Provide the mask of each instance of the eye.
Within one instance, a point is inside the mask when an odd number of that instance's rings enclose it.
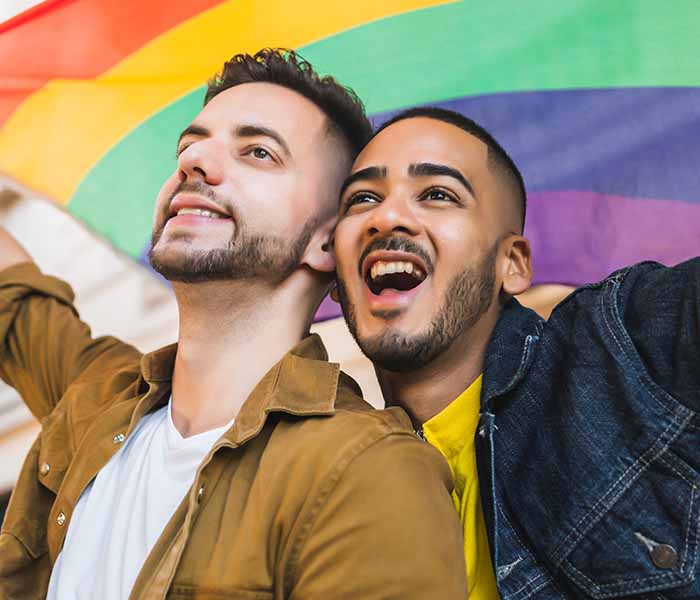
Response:
[[[180,155],[192,144],[187,143],[189,144],[183,144],[177,148],[175,158],[179,160]]]
[[[345,212],[355,206],[372,204],[380,202],[375,196],[366,192],[358,192],[349,197],[345,204]]]
[[[457,202],[457,198],[452,194],[442,189],[438,188],[431,188],[424,192],[421,199],[431,201],[446,202]]]
[[[272,159],[272,154],[264,148],[259,146],[253,148],[251,152],[252,156],[253,156],[257,159],[264,160],[269,158]]]

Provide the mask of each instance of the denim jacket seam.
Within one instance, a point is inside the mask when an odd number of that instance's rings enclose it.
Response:
[[[493,398],[503,395],[513,388],[524,375],[530,363],[530,358],[534,345],[540,339],[539,330],[537,335],[532,334],[528,334],[523,341],[523,347],[521,353],[521,359],[517,369],[511,378],[506,384],[486,398],[484,404],[488,405]]]
[[[622,583],[597,584],[587,576],[581,572],[567,560],[568,569],[571,573],[572,578],[579,580],[591,589],[599,593],[614,590],[624,594],[642,592],[641,587],[652,585],[657,587],[653,589],[644,589],[643,592],[661,590],[668,584],[664,579],[669,580],[675,577],[675,573],[666,573],[649,577],[644,577],[633,581],[629,581]]]
[[[640,586],[652,584],[656,581],[672,579],[675,575],[671,573],[667,573],[641,578],[631,582],[603,584],[597,584],[576,568],[568,558],[569,553],[567,553],[562,563],[574,579],[578,578],[594,589],[602,591],[611,589],[615,589],[636,592]],[[689,540],[692,524],[693,506],[697,492],[697,486],[689,481],[663,458],[672,440],[670,440],[664,450],[657,456],[646,464],[646,468],[639,472],[639,477],[653,461],[660,461],[688,483],[692,487],[691,503],[688,509],[687,523],[684,529],[684,547],[689,548]],[[613,505],[619,496],[627,490],[638,477],[630,481],[630,485],[621,490],[613,500]],[[697,560],[698,552],[697,545],[693,554],[693,568]],[[680,567],[681,572],[688,558],[687,552]],[[600,518],[604,517],[606,513],[601,513]],[[678,432],[683,430],[682,426]],[[633,464],[625,473],[631,469]],[[665,583],[655,585],[666,585]]]
[[[621,590],[635,591],[634,589],[644,585],[653,584],[654,581],[673,578],[675,573],[664,573],[657,575],[645,577],[629,582],[621,583],[597,584],[579,570],[568,560],[565,560],[569,570],[579,577],[592,587],[601,591],[614,588]],[[693,506],[697,490],[697,486],[691,483],[692,491],[686,526],[684,529],[684,547],[689,548],[689,538],[692,525]],[[688,559],[688,553],[686,552],[678,571],[682,572]],[[661,457],[658,459],[665,464],[684,479],[686,479]],[[697,561],[697,544],[693,556],[693,569]]]
[[[648,449],[617,478],[592,508],[583,515],[565,538],[560,542],[552,553],[555,556],[561,554],[562,558],[556,564],[558,566],[567,561],[568,556],[573,548],[587,533],[592,526],[603,518],[620,497],[625,493],[653,462],[667,450],[670,445],[684,429],[683,424],[679,423],[674,419],[664,430],[652,446]],[[675,427],[676,431],[674,435],[665,440],[667,432]],[[687,414],[686,421],[691,417]],[[592,515],[594,517],[586,524]],[[661,448],[656,447],[661,443]]]
[[[640,357],[628,332],[620,313],[619,301],[619,291],[623,278],[629,271],[631,267],[620,274],[614,281],[609,294],[601,294],[601,313],[608,332],[620,352],[622,358],[636,376],[637,380],[655,403],[665,411],[674,414],[678,412],[683,413],[698,414],[684,405],[655,382],[651,377]],[[612,324],[608,314],[608,309],[612,317]],[[604,303],[608,301],[609,307]]]
[[[674,466],[666,459],[665,455],[669,453],[664,453],[664,455],[659,456],[658,460],[668,467],[671,470],[679,477],[685,481],[688,485],[694,488],[697,487],[695,483],[691,481]]]
[[[535,565],[540,572],[537,576],[531,579],[520,587],[520,588],[504,597],[504,600],[518,600],[518,595],[522,596],[522,600],[525,600],[535,593],[545,585],[553,580],[551,576],[538,562],[519,536],[500,504],[496,502],[497,509],[508,524],[511,530],[522,548],[529,558],[533,565]],[[526,595],[521,594],[527,587],[533,587]],[[534,585],[538,580],[542,580],[539,585]],[[500,565],[496,565],[497,571]]]
[[[690,485],[692,490],[690,498],[690,505],[688,508],[688,512],[687,521],[684,533],[684,547],[689,548],[689,538],[692,525],[693,507],[697,493],[697,485],[689,481],[668,462],[663,456],[659,458],[659,460]],[[682,571],[688,558],[688,552],[686,552],[680,565],[679,570]],[[693,564],[697,563],[697,543],[693,559]]]
[[[526,600],[531,597],[544,587],[550,584],[553,584],[553,579],[541,575],[525,584],[515,592],[503,597],[503,600]],[[529,586],[533,587],[528,590],[526,594],[523,594],[522,591]],[[537,585],[531,585],[537,581]]]

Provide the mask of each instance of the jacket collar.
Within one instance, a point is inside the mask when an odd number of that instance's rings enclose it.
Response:
[[[330,415],[334,413],[340,371],[338,363],[329,363],[326,350],[319,336],[313,333],[305,338],[270,369],[253,390],[243,405],[232,426],[223,436],[235,445],[241,444],[261,431],[269,413],[285,413],[300,416]],[[142,356],[141,371],[143,378],[151,387],[170,388],[177,346],[173,344]]]
[[[507,392],[520,382],[529,368],[534,352],[534,348],[543,329],[545,321],[532,310],[524,307],[513,297],[504,307],[493,333],[487,349],[481,398],[482,410],[492,408],[491,403],[494,398]]]

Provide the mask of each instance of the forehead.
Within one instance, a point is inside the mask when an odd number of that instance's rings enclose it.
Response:
[[[487,161],[487,146],[480,140],[456,126],[434,119],[422,117],[404,119],[388,127],[373,138],[358,157],[353,166],[353,171],[372,166],[387,166],[390,175],[406,175],[409,165],[423,162],[441,164],[456,168],[469,177],[488,176]]]
[[[326,117],[322,110],[302,95],[285,87],[268,83],[257,82],[238,85],[219,93],[205,105],[193,122],[214,130],[218,126],[228,128],[243,124],[261,125],[273,129],[292,142],[297,136],[301,139],[325,129]]]

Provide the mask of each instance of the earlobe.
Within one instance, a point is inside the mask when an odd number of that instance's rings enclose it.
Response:
[[[513,235],[506,240],[506,261],[504,270],[502,288],[505,293],[512,296],[520,294],[529,288],[531,284],[533,276],[531,260],[531,252],[529,242],[526,237]]]
[[[315,271],[323,273],[331,273],[335,271],[336,266],[335,257],[332,251],[331,238],[334,226],[334,219],[318,229],[313,236],[307,248],[303,262]]]

